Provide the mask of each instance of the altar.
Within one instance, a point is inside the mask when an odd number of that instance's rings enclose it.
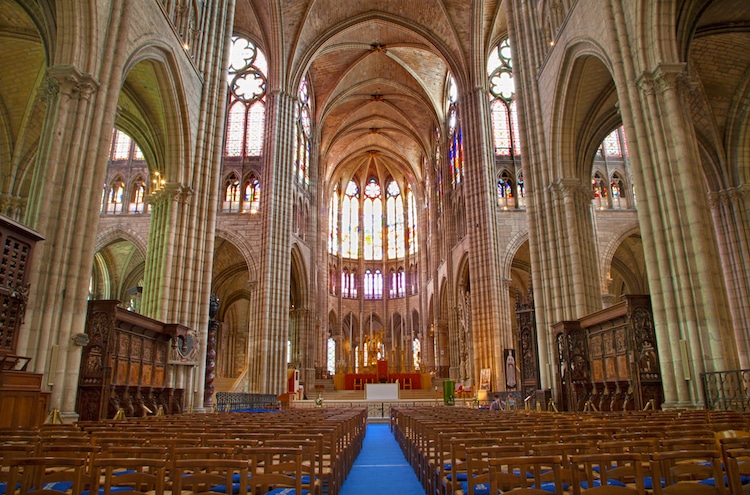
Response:
[[[431,385],[431,377],[429,374],[411,373],[392,373],[388,371],[387,361],[379,360],[375,372],[367,373],[341,373],[334,375],[334,390],[365,390],[367,384],[397,384],[399,390],[417,390],[421,389],[428,390]]]

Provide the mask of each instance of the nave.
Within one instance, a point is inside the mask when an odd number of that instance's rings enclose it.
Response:
[[[100,495],[126,491],[140,495],[252,494],[367,495],[397,489],[402,495],[480,495],[518,493],[649,495],[687,494],[736,495],[747,493],[750,483],[750,415],[735,412],[695,410],[565,413],[534,411],[493,411],[463,407],[403,407],[393,407],[389,424],[368,421],[365,408],[282,409],[264,412],[192,414],[44,425],[33,429],[0,430],[0,492],[21,495],[87,495],[95,491]],[[514,492],[520,488],[538,491]]]

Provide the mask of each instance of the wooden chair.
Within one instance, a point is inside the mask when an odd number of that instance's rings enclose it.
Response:
[[[303,491],[302,454],[302,448],[274,447],[260,447],[252,452],[249,459],[250,473],[247,486],[247,490],[253,493],[262,495],[277,489],[294,489],[293,495],[302,495]]]
[[[8,486],[18,486],[17,495],[26,495],[33,492],[33,495],[59,495],[64,494],[79,495],[84,486],[85,459],[81,458],[28,457],[12,459],[9,464]]]
[[[694,495],[724,495],[728,494],[721,462],[721,453],[717,450],[684,450],[656,452],[651,457],[651,468],[654,480],[653,485],[654,495],[673,495],[677,494]],[[662,484],[656,481],[662,479]]]
[[[535,456],[528,456],[493,458],[489,459],[488,463],[490,486],[490,494],[504,493],[512,490],[513,495],[549,495],[550,492],[558,494],[563,494],[563,487],[561,473],[561,464],[562,460],[559,455],[545,456]]]
[[[163,495],[165,484],[167,461],[164,457],[159,459],[145,457],[141,458],[115,458],[110,457],[95,459],[93,467],[92,488],[89,493],[94,493],[98,495],[110,495],[127,490],[127,495]]]
[[[322,438],[289,438],[282,436],[281,438],[269,441],[266,445],[269,447],[300,448],[302,451],[301,468],[302,484],[302,489],[314,495],[322,495],[322,464],[321,460],[317,454],[322,447]],[[297,435],[289,435],[295,437]]]
[[[693,437],[686,436],[682,438],[674,437],[660,439],[659,444],[659,449],[663,451],[694,450],[714,450],[719,448],[716,440],[714,436],[706,437],[707,436]]]
[[[507,457],[515,457],[524,456],[526,452],[523,445],[500,445],[492,446],[488,445],[478,446],[471,445],[466,448],[466,463],[467,481],[460,483],[462,493],[470,495],[483,495],[489,492],[490,479],[489,478],[489,459],[499,459]]]
[[[731,494],[736,495],[747,493],[746,486],[750,485],[750,449],[746,448],[739,448],[737,449],[730,449],[726,451],[725,469],[727,474],[728,482]]]
[[[174,473],[171,477],[172,487],[171,495],[187,494],[194,495],[217,494],[246,494],[248,490],[248,482],[249,466],[247,461],[234,459],[184,459],[173,462]]]
[[[561,474],[563,483],[566,488],[569,483],[572,483],[572,469],[570,461],[570,457],[574,455],[591,454],[598,452],[596,447],[589,442],[570,442],[566,443],[551,443],[536,445],[532,446],[533,455],[557,455],[561,457]]]
[[[152,446],[150,445],[138,446],[104,445],[99,457],[106,458],[114,457],[119,458],[140,458],[161,459],[168,460],[168,450],[166,446]]]
[[[648,455],[641,453],[599,453],[595,454],[574,455],[570,456],[572,481],[572,494],[577,495],[585,494],[610,495],[645,495],[645,488],[643,470],[644,463],[649,459]]]

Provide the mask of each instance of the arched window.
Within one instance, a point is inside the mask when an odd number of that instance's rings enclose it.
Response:
[[[631,175],[626,136],[624,128],[622,124],[607,135],[601,142],[594,158],[593,170],[595,173],[592,182],[596,196],[597,186],[602,192],[599,198],[594,198],[594,206],[599,208],[627,209],[636,207],[635,186],[630,179]]]
[[[342,297],[350,297],[350,280],[351,282],[350,275],[348,269],[343,269],[341,276]]]
[[[387,246],[389,259],[397,259],[405,257],[404,226],[404,207],[399,187],[396,181],[391,181],[387,187],[387,197],[386,201],[387,219],[387,227],[388,241]]]
[[[334,255],[338,254],[339,242],[339,225],[338,218],[340,196],[338,183],[335,187],[330,200],[329,217],[329,240],[328,245],[329,253]]]
[[[109,188],[109,192],[107,198],[106,212],[112,214],[122,213],[123,209],[123,203],[124,185],[122,177],[118,176],[111,181]]]
[[[376,269],[374,275],[374,284],[373,293],[375,299],[381,299],[383,296],[383,275],[380,269]]]
[[[517,205],[520,208],[525,207],[525,189],[522,170],[518,172],[516,187],[517,191],[516,197]]]
[[[437,202],[437,206],[438,214],[441,214],[443,209],[443,186],[442,167],[439,165],[442,163],[441,156],[442,158],[441,149],[441,133],[439,128],[435,128],[435,164],[436,186],[435,190]]]
[[[417,215],[416,203],[415,196],[409,184],[407,187],[408,222],[408,237],[407,241],[410,255],[415,255],[418,250]]]
[[[266,87],[267,79],[267,64],[265,56],[252,41],[235,35],[232,40],[228,73],[229,94],[225,151],[225,155],[229,157],[240,157],[261,156],[264,136]]]
[[[607,136],[604,140],[602,144],[602,148],[607,157],[622,157],[622,149],[620,145],[620,142],[618,129],[616,129]]]
[[[224,193],[223,211],[228,212],[239,212],[240,204],[240,181],[234,173],[231,173],[225,182]]]
[[[357,282],[356,271],[354,270],[349,274],[348,291],[348,297],[352,298],[356,298],[358,293],[357,286]]]
[[[396,279],[397,297],[405,297],[405,285],[406,287],[405,278],[405,273],[403,267],[400,267],[396,274]]]
[[[365,299],[378,299],[382,298],[382,291],[383,283],[382,274],[379,268],[373,271],[370,269],[366,269],[364,277],[364,295]]]
[[[462,130],[458,113],[458,89],[455,80],[451,74],[448,81],[448,117],[449,145],[448,158],[451,170],[453,184],[455,188],[461,182],[463,174],[464,158],[462,135]]]
[[[610,181],[611,201],[613,209],[628,209],[627,193],[625,189],[624,181],[618,172],[614,172]]]
[[[608,201],[607,197],[608,195],[607,186],[601,174],[597,171],[592,179],[593,198],[594,206],[599,209],[608,208]]]
[[[297,135],[297,151],[296,155],[297,175],[298,180],[305,188],[309,186],[310,149],[311,135],[311,131],[310,102],[308,80],[306,76],[301,82],[298,91],[298,102],[296,111],[297,123],[296,131]]]
[[[327,338],[327,367],[326,365],[327,372],[331,375],[335,373],[335,367],[336,345],[336,341],[332,338]]]
[[[245,181],[244,194],[242,205],[243,211],[255,214],[259,211],[260,191],[260,186],[259,179],[253,175],[251,175],[248,180]]]
[[[364,250],[363,254],[365,260],[381,260],[383,255],[382,242],[382,208],[381,189],[376,177],[370,177],[365,187],[365,195],[363,207]]]
[[[488,72],[492,129],[495,151],[495,156],[520,156],[520,144],[517,117],[511,51],[509,40],[505,39],[493,48],[488,61],[487,68]]]
[[[145,212],[145,205],[146,183],[144,179],[139,175],[134,181],[131,187],[131,191],[129,205],[129,213],[141,213]]]
[[[113,127],[113,129],[111,138],[109,160],[112,161],[144,161],[145,159],[142,151],[129,135]]]
[[[498,201],[499,205],[505,209],[509,207],[514,207],[513,188],[513,183],[511,174],[507,170],[503,170],[497,181],[497,187]]]
[[[342,246],[342,258],[357,258],[359,255],[359,190],[354,181],[349,181],[342,204],[341,240]]]
[[[412,364],[415,371],[420,369],[421,345],[420,340],[415,338],[412,343]]]

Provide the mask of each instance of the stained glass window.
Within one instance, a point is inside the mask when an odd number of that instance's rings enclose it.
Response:
[[[375,270],[367,269],[364,276],[364,295],[365,299],[378,299],[382,298],[383,282],[382,272],[378,269]]]
[[[127,134],[114,130],[114,136],[115,142],[112,153],[111,158],[113,160],[126,160],[130,158],[131,144],[132,140]]]
[[[518,206],[523,208],[525,205],[525,188],[523,176],[523,172],[518,172],[517,179],[516,187],[517,191],[516,197]]]
[[[116,176],[110,184],[107,205],[106,213],[121,213],[123,209],[123,203],[124,185],[123,180],[120,176]]]
[[[243,211],[252,213],[256,213],[259,211],[260,193],[260,186],[259,179],[252,174],[249,179],[245,182],[243,202]]]
[[[508,108],[505,102],[499,99],[496,99],[491,102],[491,119],[495,153],[498,156],[509,156],[512,150],[511,143],[511,128],[509,124]]]
[[[608,194],[608,189],[606,184],[602,176],[599,172],[596,172],[592,179],[592,186],[594,199],[593,200],[595,207],[600,208],[608,208],[608,202],[607,198]]]
[[[403,258],[405,254],[404,229],[404,207],[399,187],[396,181],[391,181],[387,187],[387,196],[386,203],[388,244],[387,245],[389,259]]]
[[[628,207],[627,195],[625,189],[625,183],[619,173],[614,172],[610,181],[611,201],[613,209],[624,209]]]
[[[354,181],[350,181],[347,187],[342,203],[341,237],[342,251],[342,257],[347,258],[357,258],[359,255],[359,190]]]
[[[498,204],[504,208],[515,207],[514,189],[512,176],[508,170],[503,170],[497,180],[497,190]]]
[[[339,208],[339,188],[338,184],[334,189],[330,202],[329,215],[329,253],[334,255],[338,254],[339,240],[338,214]]]
[[[327,371],[330,375],[335,373],[335,365],[336,345],[336,341],[332,338],[328,338],[327,343]]]
[[[240,205],[240,182],[236,175],[233,173],[225,180],[225,189],[223,210],[226,212],[238,212]]]
[[[381,189],[376,178],[371,177],[365,187],[365,197],[363,206],[364,260],[381,260],[383,255],[382,248],[382,208]]]
[[[606,137],[603,142],[603,148],[607,156],[616,157],[622,157],[622,152],[620,144],[618,129],[616,129]]]
[[[383,276],[381,270],[377,269],[376,268],[374,276],[374,298],[378,299],[382,298],[383,294]]]
[[[412,343],[412,364],[414,370],[419,370],[420,368],[421,344],[419,339],[414,339]]]
[[[449,93],[448,126],[449,136],[450,144],[449,142],[448,158],[454,187],[458,185],[462,180],[464,159],[462,135],[462,131],[458,114],[458,99],[457,86],[454,79],[451,75],[448,81]]]
[[[515,96],[515,87],[510,45],[509,40],[506,39],[493,48],[488,61],[487,67],[489,82],[489,94],[493,137],[496,156],[505,156],[520,155],[520,147]]]
[[[267,64],[264,53],[252,42],[245,38],[234,36],[232,40],[228,73],[229,97],[225,152],[225,156],[261,156],[262,148],[264,134],[266,85],[267,81]]]
[[[112,160],[130,160],[129,159],[141,161],[145,159],[142,150],[135,144],[130,136],[123,132],[115,128],[114,128],[112,133],[109,159]]]
[[[436,155],[435,159],[436,179],[437,184],[435,189],[436,193],[437,206],[438,214],[442,213],[443,203],[443,186],[441,160],[442,155],[441,152],[441,147],[440,143],[441,137],[440,128],[435,128],[435,141]]]
[[[146,184],[142,177],[138,176],[132,184],[129,208],[130,213],[143,213],[145,204]]]
[[[417,214],[416,203],[413,191],[412,192],[411,186],[407,186],[408,219],[408,246],[410,255],[416,254],[418,250],[417,223]]]
[[[306,76],[300,84],[298,92],[298,102],[296,114],[297,118],[297,155],[296,159],[297,169],[297,179],[303,186],[308,187],[309,183],[310,150],[311,132],[311,124],[309,94],[308,80]]]

